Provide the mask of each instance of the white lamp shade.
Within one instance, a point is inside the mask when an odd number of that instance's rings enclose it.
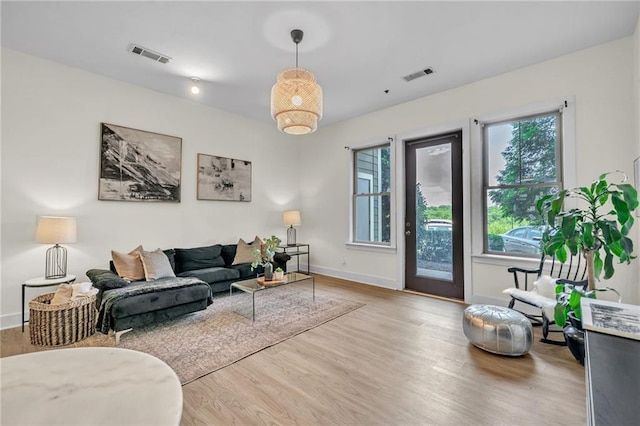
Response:
[[[77,240],[77,232],[76,217],[63,217],[41,216],[38,220],[36,232],[36,242],[50,244],[75,243]]]
[[[283,214],[283,224],[286,226],[297,226],[301,224],[301,219],[300,212],[295,210],[290,210],[292,211],[285,211]]]

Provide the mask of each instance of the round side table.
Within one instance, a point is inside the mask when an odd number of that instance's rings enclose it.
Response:
[[[53,424],[70,425],[179,425],[182,413],[183,397],[180,381],[174,371],[163,361],[145,353],[126,349],[99,347],[84,347],[42,351],[7,357],[0,359],[0,382],[2,417],[2,425],[49,425]]]
[[[45,287],[57,285],[65,283],[71,283],[75,281],[76,277],[75,275],[68,275],[61,278],[51,279],[47,279],[43,277],[35,278],[25,281],[22,285],[22,332],[24,332],[25,316],[25,289],[28,287],[32,288],[41,287]]]

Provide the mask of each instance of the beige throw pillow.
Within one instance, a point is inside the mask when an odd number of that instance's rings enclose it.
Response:
[[[143,265],[144,273],[147,281],[167,277],[175,277],[175,274],[172,269],[168,257],[159,247],[156,251],[150,252],[142,250],[140,253],[141,260]]]
[[[144,250],[141,245],[126,254],[117,252],[112,250],[111,253],[116,270],[119,276],[128,281],[138,281],[146,279],[143,266],[140,256],[140,252]]]
[[[73,288],[71,284],[61,284],[57,289],[53,297],[50,302],[51,306],[52,305],[64,304],[70,302],[73,292]]]
[[[256,236],[251,244],[246,243],[242,238],[238,241],[235,258],[232,265],[242,264],[243,263],[252,263],[255,259],[253,253],[254,249],[260,249],[262,242],[258,236]]]

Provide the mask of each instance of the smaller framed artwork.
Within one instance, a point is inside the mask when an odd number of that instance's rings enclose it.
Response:
[[[197,185],[197,200],[203,200],[226,201],[238,201],[251,202],[251,175],[252,163],[248,161],[198,153],[197,161],[198,178]]]

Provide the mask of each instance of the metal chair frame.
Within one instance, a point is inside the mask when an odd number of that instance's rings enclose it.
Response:
[[[527,269],[516,267],[509,267],[508,272],[513,274],[514,280],[515,288],[530,292],[529,285],[529,281],[532,284],[544,274],[548,275],[556,279],[556,284],[568,284],[581,285],[586,288],[587,284],[586,278],[587,272],[586,260],[579,254],[571,257],[564,263],[558,262],[554,256],[549,263],[544,254],[542,254],[538,268],[534,269]],[[543,308],[540,315],[521,312],[531,321],[533,326],[542,326],[543,337],[541,338],[541,342],[559,345],[566,345],[565,341],[553,340],[548,338],[549,332],[563,332],[559,329],[550,329],[550,326],[555,324],[554,318],[548,318]],[[511,299],[508,306],[509,308],[513,309],[516,301],[538,308],[538,306],[534,305],[523,299],[510,295]],[[521,287],[521,278],[523,278],[524,284],[524,288]]]

